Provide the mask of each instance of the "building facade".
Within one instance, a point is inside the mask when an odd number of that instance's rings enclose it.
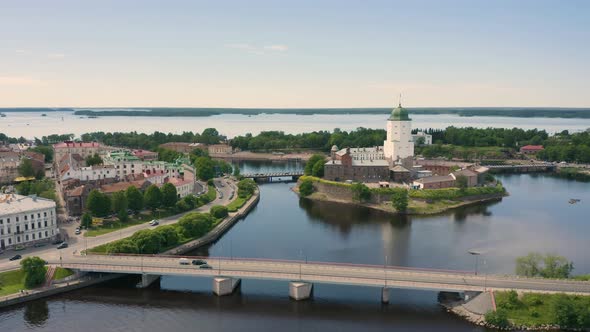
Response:
[[[419,131],[417,133],[412,135],[412,139],[414,143],[414,144],[423,145],[432,145],[432,135],[424,133],[425,132]]]
[[[387,136],[383,146],[385,159],[386,158],[392,161],[405,160],[414,156],[414,144],[411,132],[411,119],[409,118],[407,110],[402,107],[400,102],[397,108],[395,108],[387,121]]]
[[[26,246],[38,242],[42,242],[49,241],[54,238],[60,233],[57,224],[56,204],[53,200],[32,196],[25,196],[10,194],[0,195],[0,249],[12,248],[18,245]]]

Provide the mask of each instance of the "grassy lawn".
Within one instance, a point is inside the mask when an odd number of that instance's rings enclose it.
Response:
[[[129,221],[123,223],[118,221],[108,223],[102,226],[96,226],[84,232],[84,237],[93,237],[105,234],[129,227],[137,225],[156,219],[168,217],[177,214],[178,212],[171,210],[159,210],[155,214],[150,211],[141,213],[136,217],[130,217]]]
[[[249,200],[251,196],[244,198],[238,197],[233,201],[229,204],[227,206],[229,212],[235,212],[240,208]]]
[[[211,185],[209,185],[207,194],[205,194],[209,199],[210,202],[216,199],[217,195],[217,190],[216,192],[215,186]]]
[[[24,272],[20,270],[9,271],[0,273],[0,296],[4,296],[15,293],[19,292],[20,289],[25,289],[24,282]]]
[[[509,292],[495,292],[495,298],[498,309],[506,310],[509,321],[515,325],[538,326],[540,325],[555,324],[555,312],[556,302],[559,297],[565,297],[574,307],[583,308],[590,306],[590,298],[583,296],[579,296],[556,294],[542,294],[526,293],[519,297],[517,301],[510,300]]]
[[[75,273],[71,270],[66,268],[56,267],[56,268],[53,279],[56,280],[64,279],[65,278],[74,274]]]

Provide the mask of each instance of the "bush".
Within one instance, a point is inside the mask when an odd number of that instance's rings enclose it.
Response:
[[[394,188],[392,196],[391,194],[391,199],[393,207],[399,212],[404,212],[407,210],[408,202],[408,192],[406,189],[402,188]]]
[[[244,179],[240,181],[239,181],[237,186],[238,188],[238,196],[242,198],[246,198],[252,195],[255,191],[257,187],[255,182],[251,179]]]
[[[353,199],[358,202],[365,202],[371,199],[371,193],[370,189],[364,184],[359,182],[352,184],[351,189],[353,193]]]
[[[313,193],[314,189],[313,187],[313,183],[310,179],[306,179],[302,181],[299,187],[299,192],[302,197],[308,196]]]
[[[212,216],[218,219],[227,217],[228,215],[228,208],[224,206],[218,205],[216,205],[211,208],[210,212]]]
[[[485,319],[487,323],[496,327],[502,328],[506,328],[510,326],[510,324],[508,320],[506,311],[502,309],[498,309],[497,311],[489,311],[489,312],[485,314]]]

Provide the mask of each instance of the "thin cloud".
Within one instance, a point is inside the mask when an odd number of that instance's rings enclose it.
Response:
[[[61,59],[66,57],[66,55],[62,53],[51,53],[47,55],[49,57],[47,58],[56,59]]]
[[[235,49],[241,50],[249,53],[256,54],[260,55],[281,52],[286,52],[288,49],[288,45],[278,44],[259,46],[254,45],[246,43],[235,43],[233,44],[226,44],[225,47]]]
[[[0,85],[5,86],[27,86],[38,85],[42,84],[42,81],[38,79],[30,77],[22,76],[0,76]]]

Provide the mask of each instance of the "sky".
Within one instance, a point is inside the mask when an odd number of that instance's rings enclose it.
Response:
[[[413,1],[341,0],[210,1],[152,0],[0,0],[0,107],[285,107],[289,108],[336,107],[387,107],[397,104],[400,92],[406,107],[462,107],[485,106],[510,107],[590,107],[590,1],[576,0]]]

